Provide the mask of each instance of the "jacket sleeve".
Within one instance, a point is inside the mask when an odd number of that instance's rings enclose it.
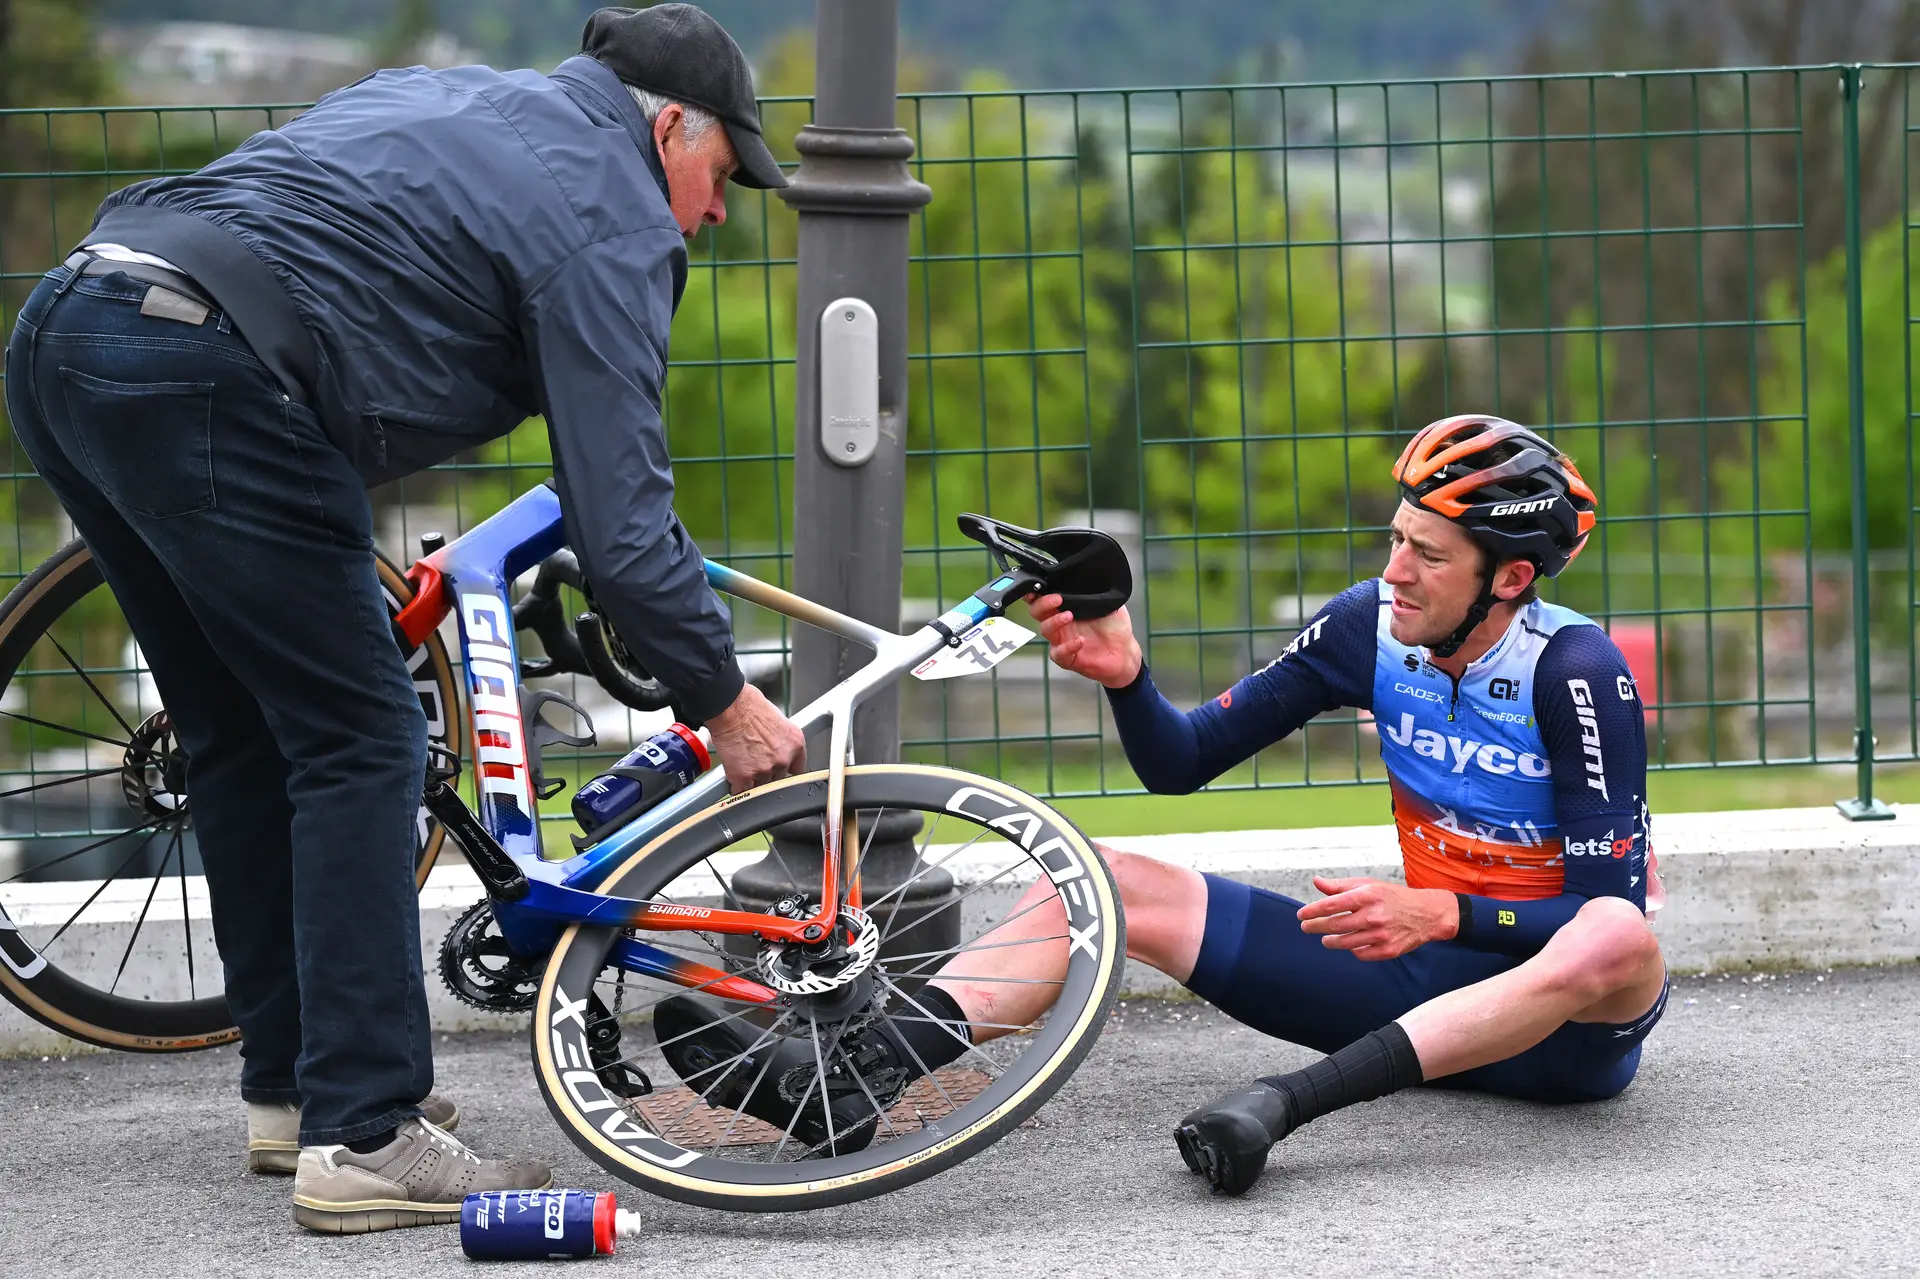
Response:
[[[1341,706],[1370,709],[1375,630],[1379,609],[1377,581],[1370,580],[1354,586],[1328,602],[1276,659],[1193,711],[1180,711],[1158,691],[1144,665],[1132,684],[1107,694],[1126,757],[1149,792],[1187,795],[1300,727],[1317,714]]]
[[[686,268],[684,241],[671,229],[653,229],[589,244],[538,282],[522,303],[521,324],[548,427],[566,534],[592,584],[596,602],[648,670],[674,690],[686,712],[704,721],[729,707],[745,682],[735,657],[729,612],[707,583],[702,555],[673,510],[674,486],[660,411],[670,327]]]

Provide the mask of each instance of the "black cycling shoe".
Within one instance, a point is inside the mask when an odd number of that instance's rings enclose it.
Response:
[[[788,1133],[807,1147],[831,1147],[821,1153],[845,1155],[865,1149],[874,1138],[882,1112],[893,1105],[919,1072],[900,1064],[906,1057],[882,1023],[854,1030],[840,1037],[827,1063],[824,1106],[813,1034],[783,1035],[760,1044],[765,1032],[746,1018],[727,1019],[740,1008],[693,994],[671,997],[655,1007],[654,1028],[663,1056],[685,1084],[702,1094],[710,1105],[742,1111]],[[839,1027],[821,1027],[821,1047],[832,1046]]]
[[[1234,1196],[1244,1194],[1262,1175],[1270,1149],[1295,1126],[1286,1095],[1264,1083],[1258,1083],[1186,1115],[1173,1135],[1189,1171],[1206,1178],[1213,1193]]]

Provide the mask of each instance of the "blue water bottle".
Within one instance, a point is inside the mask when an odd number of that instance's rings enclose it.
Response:
[[[711,767],[711,757],[700,732],[676,722],[667,729],[650,737],[579,791],[572,801],[572,811],[586,838],[596,838],[629,821],[693,781]]]
[[[470,1193],[463,1202],[461,1216],[461,1245],[468,1258],[479,1260],[523,1260],[582,1257],[613,1253],[617,1240],[638,1238],[640,1225],[637,1213],[617,1208],[614,1194],[577,1190],[546,1190]]]

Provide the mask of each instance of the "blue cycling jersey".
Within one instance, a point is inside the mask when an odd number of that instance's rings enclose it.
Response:
[[[1644,710],[1625,659],[1603,630],[1579,613],[1538,600],[1520,609],[1499,641],[1456,680],[1433,665],[1426,649],[1399,644],[1389,631],[1391,587],[1371,578],[1331,600],[1274,661],[1194,711],[1181,713],[1160,695],[1145,670],[1133,686],[1108,694],[1128,758],[1149,790],[1186,794],[1328,710],[1344,707],[1371,712],[1376,724],[1409,886],[1450,890],[1463,896],[1461,943],[1514,955],[1532,954],[1590,898],[1623,896],[1644,910],[1648,885]]]

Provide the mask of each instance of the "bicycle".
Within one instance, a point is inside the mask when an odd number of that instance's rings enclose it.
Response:
[[[1125,556],[1107,535],[1084,529],[1024,530],[979,516],[961,516],[961,529],[987,547],[1000,573],[941,617],[906,636],[880,630],[709,560],[712,587],[873,648],[873,660],[792,717],[804,730],[829,725],[828,767],[730,796],[720,769],[630,820],[596,831],[562,862],[542,858],[538,802],[558,792],[540,765],[543,745],[584,740],[549,725],[540,712],[557,695],[525,689],[521,679],[583,669],[626,706],[659,708],[671,695],[649,679],[591,610],[568,632],[553,592],[556,581],[586,587],[565,548],[557,496],[546,486],[529,491],[455,541],[431,547],[405,574],[410,593],[395,592],[395,637],[412,652],[430,651],[441,620],[454,617],[466,663],[478,813],[454,789],[460,762],[447,745],[436,749],[423,802],[437,825],[455,835],[486,892],[442,943],[442,971],[455,993],[485,1008],[530,1011],[535,1077],[550,1111],[571,1140],[608,1171],[651,1192],[696,1205],[762,1212],[825,1207],[888,1192],[954,1166],[1022,1123],[1063,1083],[1091,1048],[1115,1001],[1126,949],[1117,888],[1091,843],[1060,813],[1009,785],[959,770],[910,764],[860,765],[850,762],[850,717],[864,699],[912,671],[928,678],[993,665],[1018,643],[992,634],[1011,601],[1056,588],[1111,611],[1131,589]],[[1064,946],[1067,969],[1049,1016],[924,1073],[880,1116],[870,1145],[841,1154],[831,1136],[817,1147],[686,1087],[654,1084],[664,1065],[657,1042],[622,1051],[657,1003],[690,990],[726,1002],[754,1039],[743,1060],[791,1032],[812,1038],[812,1075],[774,1081],[797,1119],[832,1072],[874,1094],[840,1040],[881,1014],[939,1023],[913,993],[953,956],[998,944],[988,939],[1008,919],[990,920],[956,945],[902,952],[889,941],[923,935],[930,917],[1047,875],[1062,909],[1063,931],[1014,943]],[[861,871],[878,831],[890,821],[893,832],[923,830],[911,879],[867,900]],[[969,885],[927,914],[901,910],[913,884],[960,871]],[[818,882],[794,876],[778,839],[818,839]],[[523,662],[515,638],[522,627],[540,636],[547,658]],[[755,895],[772,866],[785,871],[785,892],[771,904]],[[536,588],[515,609],[509,583],[537,564]],[[721,1063],[708,1093],[737,1063]],[[960,842],[935,843],[943,824]],[[0,604],[0,656],[8,611]],[[17,994],[0,969],[0,993]]]

